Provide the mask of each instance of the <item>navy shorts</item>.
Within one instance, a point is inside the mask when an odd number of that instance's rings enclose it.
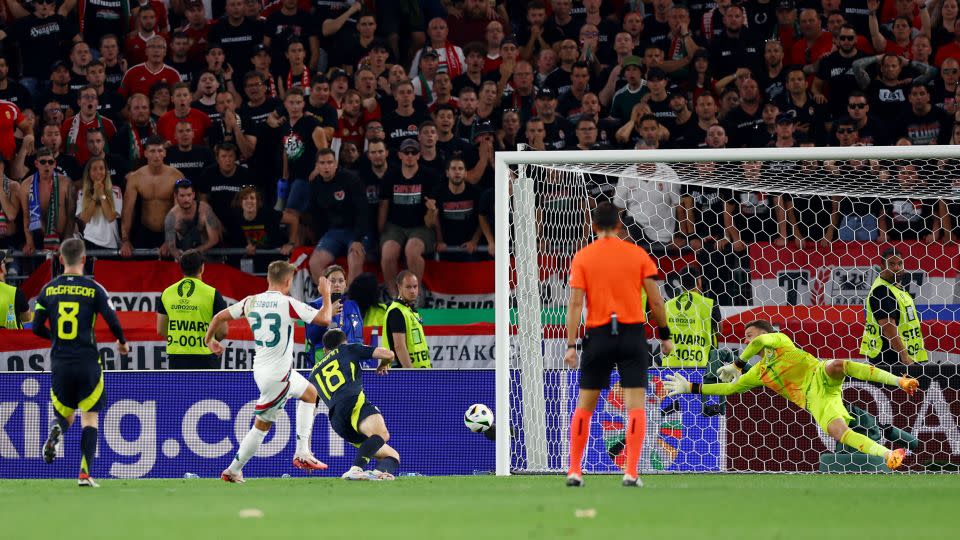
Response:
[[[381,414],[377,407],[366,401],[365,396],[362,392],[359,396],[343,400],[333,404],[329,411],[329,419],[331,426],[336,433],[346,441],[357,447],[366,440],[367,436],[359,432],[359,425],[365,418],[377,414]]]
[[[70,417],[78,410],[93,412],[101,410],[105,402],[105,396],[102,372],[99,362],[82,361],[78,362],[59,362],[52,371],[51,390],[51,400],[55,410],[63,417]]]

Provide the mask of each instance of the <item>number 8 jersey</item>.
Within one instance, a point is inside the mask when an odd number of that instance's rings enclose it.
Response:
[[[267,291],[246,298],[228,308],[232,317],[236,319],[245,317],[249,323],[254,337],[255,347],[254,370],[260,372],[270,371],[285,375],[291,368],[295,359],[294,350],[294,329],[295,321],[311,322],[319,311],[278,291]]]
[[[89,362],[95,364],[99,363],[99,351],[95,336],[95,323],[98,314],[102,316],[111,328],[119,329],[120,325],[116,313],[110,304],[107,292],[93,279],[80,275],[64,274],[49,282],[42,290],[36,301],[34,326],[43,326],[49,318],[52,341],[51,354],[52,368],[63,362]]]

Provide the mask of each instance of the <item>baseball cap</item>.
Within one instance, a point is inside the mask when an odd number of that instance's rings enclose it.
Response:
[[[793,0],[779,0],[775,5],[775,10],[795,10],[795,4]]]
[[[642,61],[640,57],[633,55],[625,57],[622,63],[622,68],[626,68],[631,66],[638,67],[642,67]]]
[[[64,60],[56,60],[51,66],[50,71],[52,72],[59,68],[60,67],[62,67],[69,70],[69,67]]]
[[[776,124],[784,124],[788,123],[792,124],[796,122],[796,120],[794,116],[788,113],[779,113],[776,119]]]
[[[419,142],[415,139],[409,138],[411,139],[406,139],[401,143],[400,148],[400,152],[404,152],[410,150],[415,150],[416,152],[420,152],[420,146]]]
[[[501,47],[506,44],[512,44],[516,46],[519,46],[518,42],[514,36],[510,35],[503,38],[500,44]]]
[[[539,89],[537,93],[537,99],[557,99],[556,92],[552,88],[548,87],[544,87]]]
[[[437,51],[433,47],[429,46],[425,46],[421,52],[421,59],[431,56],[439,60],[439,55]]]
[[[251,56],[255,56],[260,53],[265,52],[269,53],[269,49],[266,45],[262,43],[257,43],[259,44],[255,45],[252,51]]]
[[[495,128],[490,120],[484,120],[478,122],[474,127],[473,133],[473,137],[475,138],[480,135],[490,133],[494,133],[496,132]]]
[[[330,74],[329,78],[330,82],[332,82],[341,77],[346,77],[349,81],[350,77],[343,69],[337,69]]]
[[[648,70],[646,78],[648,80],[663,80],[667,78],[666,72],[662,69],[657,67],[653,67]]]

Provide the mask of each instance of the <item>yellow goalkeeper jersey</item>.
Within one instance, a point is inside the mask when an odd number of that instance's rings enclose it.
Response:
[[[741,359],[746,361],[761,352],[761,360],[735,382],[731,383],[707,384],[702,386],[701,393],[711,395],[727,395],[741,393],[758,386],[766,386],[797,405],[806,408],[807,404],[806,391],[820,361],[813,356],[796,347],[788,337],[781,333],[769,333],[756,337],[741,354]]]

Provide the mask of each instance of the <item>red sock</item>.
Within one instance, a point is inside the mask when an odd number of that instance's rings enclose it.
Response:
[[[644,408],[633,408],[629,411],[626,438],[626,456],[625,473],[629,476],[635,478],[638,476],[638,465],[643,445],[646,426],[646,417]]]
[[[576,408],[571,422],[570,433],[570,466],[568,474],[582,474],[582,458],[589,436],[591,418],[593,413],[587,409]]]

